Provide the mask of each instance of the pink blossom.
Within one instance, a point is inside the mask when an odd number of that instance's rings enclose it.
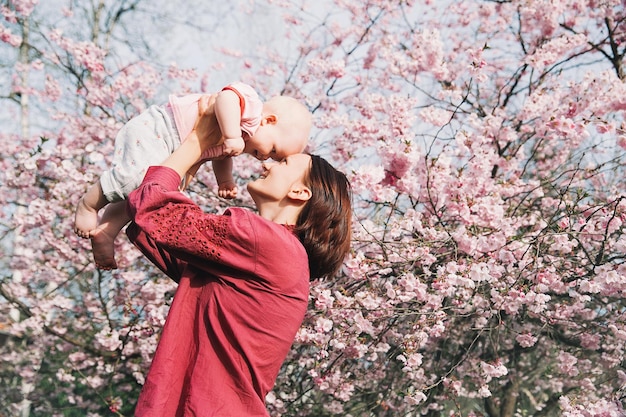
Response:
[[[322,317],[319,317],[317,321],[316,327],[316,331],[320,333],[326,333],[333,329],[333,321]]]
[[[7,43],[15,47],[19,46],[21,44],[22,40],[21,36],[16,35],[12,34],[10,30],[4,26],[0,26],[0,41]]]
[[[487,385],[484,385],[480,387],[477,393],[478,396],[482,398],[487,398],[492,396],[492,392],[491,391]]]
[[[315,299],[315,305],[317,309],[321,310],[325,310],[329,309],[333,307],[334,299],[332,295],[331,290],[327,289],[321,289],[318,293]]]
[[[531,64],[540,71],[573,53],[579,47],[586,45],[587,39],[586,35],[580,34],[572,35],[568,34],[561,37],[552,39],[543,45],[532,54],[529,58],[529,63]]]
[[[601,345],[601,336],[597,334],[583,333],[579,336],[581,342],[581,346],[586,349],[592,350],[596,350],[600,349]]]
[[[499,360],[494,363],[490,364],[491,363],[481,362],[480,364],[482,369],[485,374],[489,379],[494,378],[498,378],[508,374],[508,370]]]
[[[329,1],[313,8],[306,2],[284,0],[233,6],[219,24],[229,25],[235,16],[242,35],[252,10],[283,14],[285,27],[270,31],[273,39],[226,45],[221,30],[205,31],[192,71],[186,61],[149,63],[139,42],[124,50],[118,32],[92,38],[77,4],[70,10],[25,0],[0,6],[6,24],[0,29],[8,82],[0,175],[5,271],[12,271],[1,281],[0,326],[9,336],[0,355],[6,370],[25,391],[40,394],[42,380],[59,379],[58,395],[88,414],[96,401],[101,411],[121,412],[144,381],[177,285],[151,266],[123,235],[117,242],[120,270],[104,273],[93,268],[89,243],[72,233],[73,208],[84,191],[109,164],[117,131],[129,118],[153,104],[163,104],[167,95],[210,90],[210,82],[225,76],[249,80],[265,95],[281,92],[302,98],[315,114],[309,149],[327,157],[351,179],[354,202],[353,247],[338,276],[311,283],[309,309],[267,403],[270,415],[374,413],[404,416],[418,411],[471,416],[485,414],[483,396],[502,405],[509,376],[520,383],[519,413],[532,415],[548,408],[547,398],[560,398],[561,413],[568,417],[621,415],[624,411],[617,398],[626,378],[619,368],[626,348],[622,306],[625,292],[624,181],[626,87],[603,40],[621,42],[618,32],[607,33],[608,28],[623,20],[624,1],[422,2]],[[228,204],[214,196],[215,180],[209,169],[200,171],[190,196],[207,210],[220,213],[231,204],[255,206],[248,195]],[[24,12],[32,19],[29,38],[41,59],[18,63]],[[258,161],[243,157],[234,159],[236,180],[246,182],[258,169]],[[149,37],[150,24],[125,27],[123,18],[116,28]],[[67,341],[93,340],[90,351]],[[22,109],[29,109],[27,132],[22,131]],[[53,413],[43,399],[38,414]],[[10,383],[1,393],[17,397]],[[205,9],[192,9],[199,19]]]
[[[562,396],[559,400],[559,404],[563,412],[563,417],[622,417],[625,411],[620,401],[616,400],[612,400],[602,399],[583,404],[576,404],[576,400],[572,401],[573,400],[566,396]]]
[[[117,413],[123,405],[123,401],[118,397],[107,397],[106,400],[110,411],[114,413]]]
[[[525,348],[533,346],[537,342],[538,338],[529,333],[524,333],[517,336],[516,335],[516,340],[520,345],[521,346]]]
[[[574,376],[578,375],[579,371],[575,366],[579,360],[576,357],[566,352],[560,352],[558,356],[559,364],[559,370],[566,375],[570,376]]]
[[[411,405],[417,405],[423,403],[427,398],[427,396],[421,391],[417,391],[407,396],[407,402]]]
[[[24,17],[28,17],[33,11],[38,4],[40,0],[15,0],[11,2],[17,13]]]

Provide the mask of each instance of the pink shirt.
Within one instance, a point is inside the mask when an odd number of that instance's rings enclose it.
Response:
[[[136,416],[218,416],[222,417],[267,416],[264,398],[271,389],[306,312],[309,290],[308,259],[304,248],[289,228],[267,220],[245,209],[231,207],[222,215],[207,214],[178,190],[180,179],[176,172],[166,167],[150,167],[141,186],[128,196],[128,209],[133,221],[127,231],[129,238],[156,265],[179,284],[136,409]]]
[[[255,90],[250,86],[240,82],[235,82],[224,88],[236,92],[239,96],[242,109],[241,118],[241,130],[251,137],[256,131],[260,124],[262,117],[263,104]],[[169,95],[169,105],[172,111],[174,117],[174,121],[181,140],[184,140],[192,130],[198,116],[198,101],[202,94],[192,94],[180,97]],[[244,135],[244,140],[248,139]]]

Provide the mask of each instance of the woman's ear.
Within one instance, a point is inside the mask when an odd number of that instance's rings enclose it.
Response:
[[[304,202],[308,201],[312,195],[310,188],[301,183],[299,184],[294,184],[290,190],[287,195],[290,199],[297,200]]]

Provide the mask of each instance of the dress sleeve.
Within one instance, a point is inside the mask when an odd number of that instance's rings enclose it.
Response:
[[[131,222],[127,228],[126,233],[129,238],[141,251],[148,259],[173,280],[178,283],[182,274],[184,267],[184,263],[180,261],[157,244],[149,235],[139,228],[135,222]]]
[[[237,269],[245,268],[252,272],[254,268],[254,258],[256,238],[245,214],[236,211],[236,217],[228,210],[223,216],[203,212],[201,208],[177,189],[181,179],[175,171],[166,167],[150,167],[140,187],[129,195],[128,202],[129,214],[133,222],[129,228],[131,232],[128,238],[154,263],[176,281],[187,264],[206,270],[215,267],[216,264]],[[230,232],[233,226],[237,233]]]

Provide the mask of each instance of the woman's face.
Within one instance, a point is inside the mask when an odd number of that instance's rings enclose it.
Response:
[[[267,161],[263,162],[263,175],[258,179],[247,184],[247,189],[258,206],[260,202],[271,201],[281,201],[291,192],[299,187],[304,185],[304,181],[310,169],[311,161],[310,155],[306,154],[295,154],[288,157],[279,162]]]

